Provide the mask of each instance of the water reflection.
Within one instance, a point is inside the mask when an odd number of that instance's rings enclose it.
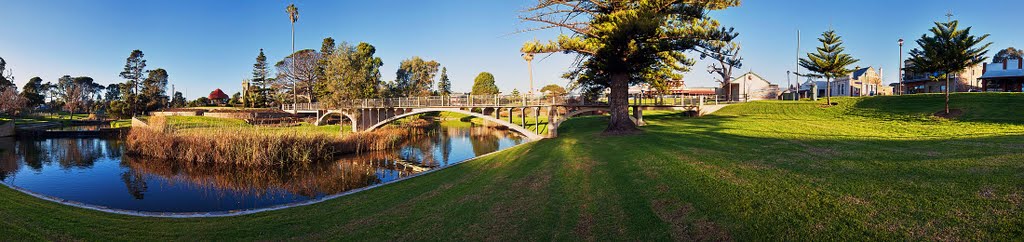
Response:
[[[427,130],[411,139],[399,149],[346,156],[330,162],[278,167],[186,163],[177,161],[159,160],[123,155],[123,142],[119,140],[101,139],[47,139],[41,140],[5,138],[0,141],[0,181],[38,193],[84,203],[129,210],[169,212],[190,212],[219,211],[258,208],[313,199],[398,179],[436,168],[447,166],[483,154],[510,147],[523,142],[523,138],[507,131],[480,127],[466,128],[450,128],[441,127]]]

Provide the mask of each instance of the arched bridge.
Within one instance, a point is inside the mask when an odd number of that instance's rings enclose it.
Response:
[[[397,120],[418,114],[434,112],[449,112],[463,114],[480,118],[489,122],[507,127],[524,135],[531,139],[538,139],[557,136],[558,125],[570,118],[580,115],[608,112],[609,107],[605,99],[589,100],[576,96],[542,97],[531,97],[504,95],[454,95],[444,96],[351,100],[338,105],[330,106],[319,103],[302,103],[294,105],[288,104],[282,105],[281,110],[295,114],[306,113],[317,115],[316,125],[320,125],[330,118],[336,116],[349,121],[353,132],[371,131]],[[688,95],[670,95],[650,96],[636,95],[630,97],[630,106],[633,111],[632,119],[639,125],[643,125],[643,110],[666,109],[689,111],[696,115],[703,115],[706,107],[715,107],[706,103],[714,96]],[[547,124],[541,129],[541,117],[547,118]]]

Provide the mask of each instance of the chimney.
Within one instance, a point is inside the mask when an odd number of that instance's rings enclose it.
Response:
[[[1003,70],[1006,70],[1007,68],[1008,59],[1004,59],[1002,65],[1003,63]]]
[[[1024,57],[1022,57],[1018,59],[1018,69],[1024,69]]]
[[[988,63],[983,63],[983,74],[987,72],[987,67]]]

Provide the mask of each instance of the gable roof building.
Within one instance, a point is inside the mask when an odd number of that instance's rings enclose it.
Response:
[[[778,85],[772,83],[765,78],[751,71],[731,79],[728,85],[724,85],[725,87],[720,89],[716,92],[721,97],[728,101],[742,101],[765,100],[772,100],[777,99],[780,91]]]

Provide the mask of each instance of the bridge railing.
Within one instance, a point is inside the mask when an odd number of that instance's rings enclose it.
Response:
[[[608,98],[604,95],[596,97],[588,97],[576,95],[553,96],[533,95],[452,95],[450,96],[411,97],[371,99],[359,99],[351,100],[335,105],[329,105],[322,103],[309,103],[285,104],[281,106],[282,110],[300,110],[304,111],[333,109],[338,108],[383,108],[402,107],[406,108],[425,107],[485,107],[508,106],[547,106],[558,105],[597,106],[608,105]],[[711,100],[716,100],[712,95],[664,95],[634,94],[629,96],[629,105],[681,106],[699,106]]]

